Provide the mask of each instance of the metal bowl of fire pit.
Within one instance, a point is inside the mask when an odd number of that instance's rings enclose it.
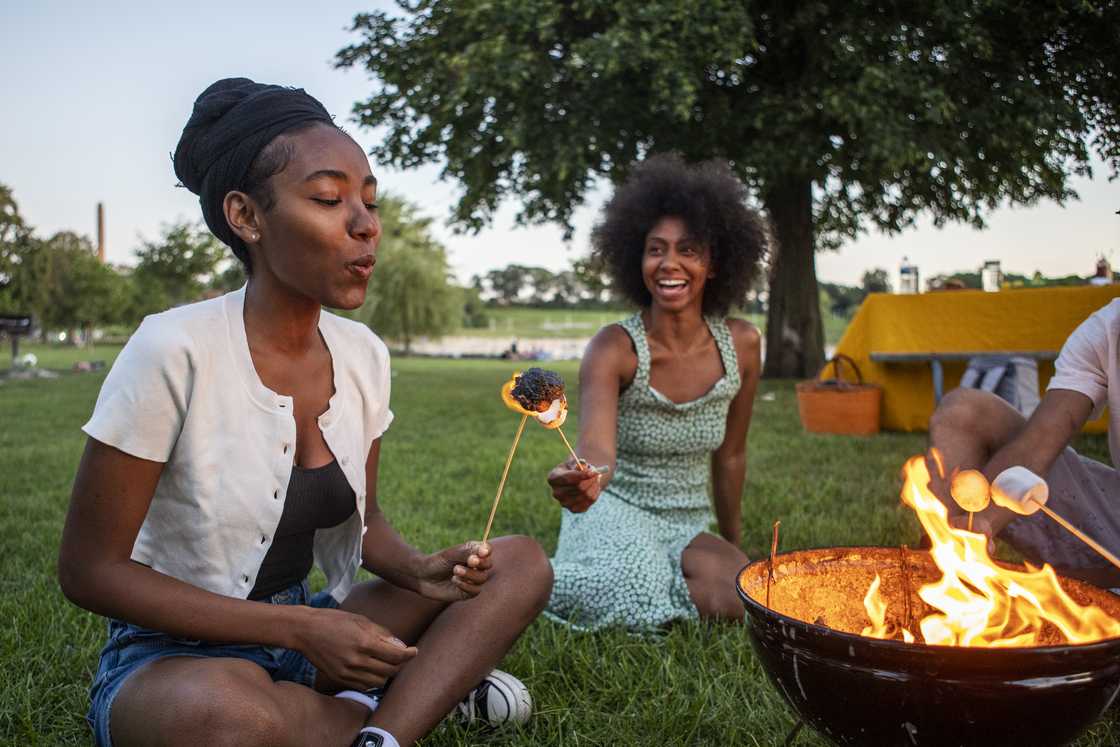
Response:
[[[860,634],[869,621],[863,598],[877,574],[892,623],[912,630],[930,609],[919,595],[919,588],[942,577],[928,552],[899,548],[831,548],[777,554],[770,579],[768,558],[748,564],[739,574],[736,587],[746,607],[750,640],[767,674],[800,718],[832,741],[842,745],[1017,745],[1060,745],[1070,742],[1100,716],[1120,691],[1120,637],[1079,644],[1049,644],[1050,640],[1063,640],[1059,631],[1042,631],[1041,645],[986,648],[934,645],[872,638]],[[1111,617],[1120,619],[1120,597],[1082,582],[1062,578],[1061,587],[1078,605],[1095,605]]]

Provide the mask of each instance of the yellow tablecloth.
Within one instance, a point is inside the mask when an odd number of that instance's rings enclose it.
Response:
[[[976,351],[1018,351],[1059,350],[1070,333],[1094,311],[1120,295],[1120,285],[1005,290],[1000,292],[966,291],[946,291],[914,295],[872,294],[865,299],[836,348],[856,361],[867,381],[883,386],[881,424],[884,429],[910,431],[926,429],[935,405],[931,370],[928,363],[873,363],[870,353],[946,353]],[[967,362],[944,362],[946,392],[957,386]],[[1054,370],[1051,362],[1039,362],[1039,381],[1043,391]],[[1086,425],[1088,432],[1102,432],[1108,428],[1105,416]]]

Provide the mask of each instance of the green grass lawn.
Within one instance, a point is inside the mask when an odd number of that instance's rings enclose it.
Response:
[[[427,747],[458,745],[780,745],[794,720],[754,658],[742,625],[680,624],[658,641],[631,637],[622,633],[578,634],[544,620],[536,621],[501,665],[526,681],[536,702],[536,715],[526,728],[489,734],[453,728],[438,730],[422,743]],[[89,682],[104,632],[104,622],[62,599],[55,578],[57,548],[70,486],[84,438],[78,429],[89,414],[104,374],[67,374],[57,380],[0,383],[0,553],[4,569],[0,605],[0,745],[83,745],[91,742],[84,720]],[[499,403],[496,391],[511,369],[502,362],[399,359],[393,363],[393,405],[397,418],[383,445],[381,503],[395,526],[416,545],[428,551],[480,536],[517,419]],[[754,558],[767,552],[772,521],[781,519],[783,549],[852,544],[894,545],[918,539],[917,523],[898,502],[898,471],[906,457],[924,448],[923,434],[884,434],[870,439],[805,435],[799,425],[793,388],[788,382],[762,382],[750,439],[750,469],[744,497],[745,549]],[[494,534],[526,533],[553,551],[561,512],[548,494],[543,475],[567,453],[557,435],[531,425],[523,439],[495,525]],[[1077,744],[1101,747],[1120,742],[1120,721],[1105,719]],[[1079,440],[1080,450],[1106,460],[1108,444],[1100,437]],[[805,730],[796,744],[823,745],[821,738]],[[568,381],[575,383],[575,363],[557,364]],[[466,417],[437,421],[446,412],[465,412]]]
[[[629,310],[571,310],[512,307],[508,308],[487,308],[486,312],[490,319],[490,327],[458,329],[454,335],[506,338],[520,337],[531,338],[578,338],[592,336],[600,327],[624,318],[633,313]],[[834,344],[840,339],[849,320],[822,310],[825,339],[827,344]],[[765,314],[734,314],[749,320],[761,329],[765,329]]]
[[[118,344],[99,344],[77,347],[71,345],[34,343],[21,341],[19,348],[19,356],[29,353],[35,354],[39,368],[69,371],[79,361],[103,361],[107,366],[112,363],[122,346]],[[9,370],[12,364],[8,340],[4,340],[0,346],[0,372]]]

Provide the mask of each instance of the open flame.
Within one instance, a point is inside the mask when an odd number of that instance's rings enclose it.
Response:
[[[1120,623],[1095,605],[1081,606],[1062,589],[1051,566],[1023,571],[1011,570],[996,565],[988,554],[986,536],[949,526],[946,507],[929,489],[930,476],[924,457],[914,456],[904,466],[903,502],[914,510],[932,542],[930,554],[943,575],[939,581],[921,586],[918,596],[937,612],[927,615],[917,624],[925,643],[933,645],[992,647],[1041,646],[1043,626],[1050,624],[1070,643],[1085,643],[1120,635]],[[911,643],[915,637],[910,631],[887,623],[886,604],[879,593],[880,579],[877,574],[866,595],[864,605],[871,623],[861,634],[876,638],[900,638]],[[933,457],[943,472],[938,454]]]

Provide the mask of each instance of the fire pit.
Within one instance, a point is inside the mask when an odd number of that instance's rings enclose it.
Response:
[[[1063,745],[1072,740],[1102,714],[1120,691],[1120,597],[1088,584],[1056,576],[1051,568],[1021,568],[989,559],[984,536],[949,527],[944,506],[929,490],[929,474],[922,458],[908,461],[902,501],[914,509],[933,545],[929,552],[900,548],[831,548],[784,553],[746,565],[737,578],[737,588],[746,608],[751,642],[768,676],[803,721],[840,745],[1016,745]]]
[[[903,610],[904,570],[910,576],[912,615],[919,617],[924,607],[916,592],[920,585],[934,581],[941,575],[928,553],[887,548],[838,548],[784,553],[776,557],[770,609],[765,606],[768,560],[752,562],[738,576],[738,590],[746,606],[751,643],[769,677],[801,719],[839,745],[1016,745],[1016,747],[1066,744],[1096,720],[1120,690],[1120,638],[1088,644],[1005,648],[972,648],[928,645],[860,636],[868,618],[863,605],[864,592],[878,573],[889,608]],[[1080,604],[1094,603],[1115,617],[1120,617],[1120,598],[1084,583],[1063,579],[1061,584]]]

